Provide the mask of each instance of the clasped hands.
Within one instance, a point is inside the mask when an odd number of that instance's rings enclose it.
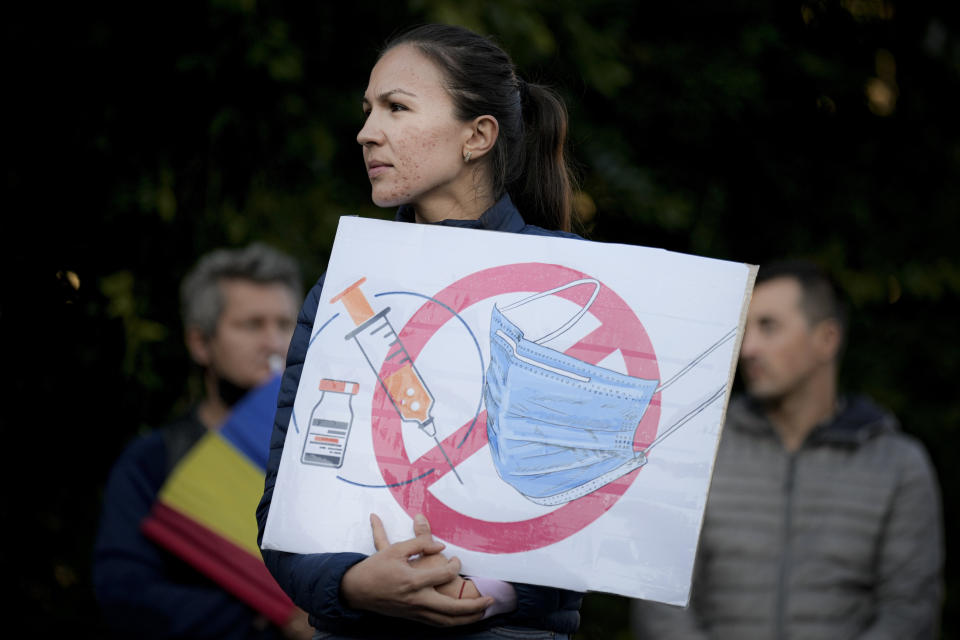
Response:
[[[341,579],[341,595],[346,604],[352,608],[367,610],[386,615],[414,620],[435,626],[454,626],[472,623],[482,619],[485,609],[493,603],[493,598],[481,596],[472,582],[459,576],[461,565],[456,557],[447,559],[441,552],[446,545],[433,539],[428,522],[424,516],[418,515],[414,520],[414,538],[390,544],[381,520],[375,514],[371,514],[371,524],[376,552],[348,570]]]

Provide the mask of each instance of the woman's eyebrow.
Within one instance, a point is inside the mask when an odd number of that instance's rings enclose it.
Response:
[[[379,102],[388,102],[391,96],[395,94],[400,94],[415,98],[418,95],[400,88],[396,88],[381,93],[375,99]],[[371,103],[366,96],[363,96],[360,102],[364,105],[368,105]]]
[[[387,101],[394,94],[400,94],[405,95],[411,97],[418,97],[413,93],[400,88],[396,88],[381,93],[376,97],[380,101]]]

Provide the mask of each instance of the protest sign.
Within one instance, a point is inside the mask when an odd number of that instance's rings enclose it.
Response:
[[[687,603],[695,549],[756,267],[643,247],[346,217],[340,221],[288,430],[262,546],[300,553],[352,551],[373,553],[368,514],[380,515],[392,542],[412,537],[412,517],[423,512],[449,555],[461,557],[464,573],[524,583],[608,592],[678,604]]]

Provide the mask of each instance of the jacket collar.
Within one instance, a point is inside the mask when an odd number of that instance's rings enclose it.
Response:
[[[508,194],[504,194],[493,206],[488,209],[476,220],[447,219],[434,224],[445,226],[490,230],[516,233],[522,230],[526,225],[522,217]],[[395,220],[403,222],[415,222],[415,214],[412,205],[403,205],[398,209]]]
[[[831,418],[814,428],[806,440],[805,445],[828,445],[857,446],[881,433],[900,430],[896,418],[864,396],[841,397],[838,403],[838,410]],[[729,422],[733,427],[759,435],[764,434],[775,437],[774,427],[767,418],[760,403],[748,396],[739,396],[732,401],[729,408]]]

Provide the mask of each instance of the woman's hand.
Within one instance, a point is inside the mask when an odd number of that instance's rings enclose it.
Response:
[[[440,553],[445,545],[433,540],[426,519],[419,515],[415,520],[415,538],[390,545],[382,521],[372,513],[371,521],[376,553],[350,568],[341,579],[341,596],[350,607],[413,620],[436,626],[454,626],[472,623],[482,619],[484,610],[494,602],[490,597],[467,597],[467,588],[464,584],[464,597],[457,597],[462,580],[459,576],[460,563],[457,558],[447,559]]]
[[[444,584],[435,586],[436,591],[453,598],[462,599],[479,598],[481,595],[472,581],[464,578],[458,574],[454,579]],[[439,567],[441,562],[446,562],[446,559],[441,553],[429,555],[422,555],[410,561],[413,566],[424,567]],[[429,524],[425,517],[418,515],[414,520],[414,536],[428,535],[432,536]]]

